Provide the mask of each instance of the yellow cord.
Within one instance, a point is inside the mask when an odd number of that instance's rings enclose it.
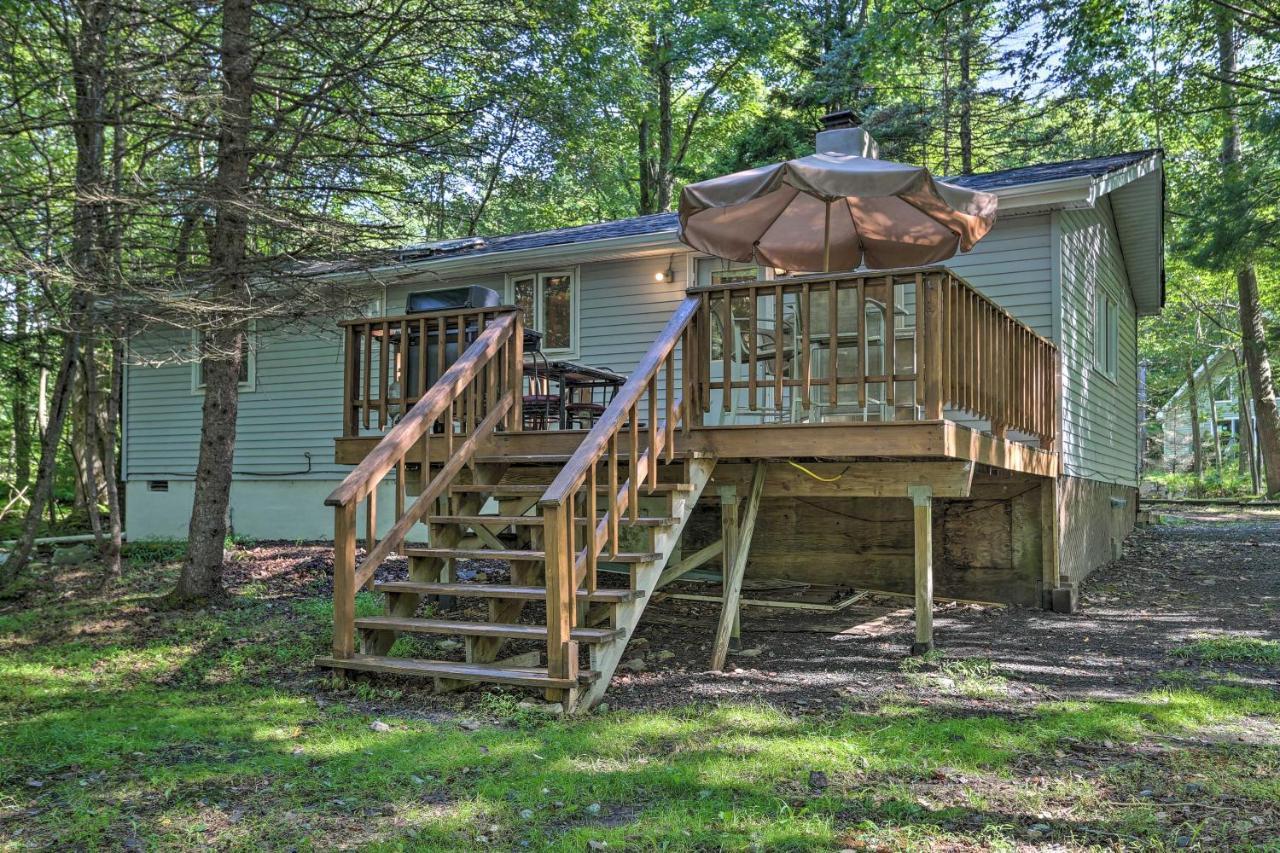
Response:
[[[817,474],[808,468],[792,460],[788,460],[789,464],[803,472],[814,479],[823,482],[836,482],[842,478],[843,472],[833,477],[823,477]]]

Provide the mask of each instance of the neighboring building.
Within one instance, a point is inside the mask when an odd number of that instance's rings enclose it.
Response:
[[[1242,396],[1240,381],[1242,373],[1238,355],[1230,350],[1218,350],[1195,369],[1193,379],[1197,394],[1203,461],[1207,469],[1214,461],[1213,449],[1214,421],[1216,420],[1220,452],[1238,459],[1243,438],[1246,448],[1257,447],[1243,433],[1245,425],[1257,422],[1252,417],[1241,419],[1242,397],[1252,413],[1252,401]],[[1155,414],[1155,419],[1160,424],[1161,454],[1157,464],[1164,470],[1175,472],[1192,470],[1194,466],[1194,446],[1192,438],[1190,382],[1184,381]]]
[[[1158,313],[1164,302],[1162,156],[1156,150],[953,178],[999,196],[999,220],[973,251],[936,268],[789,278],[695,254],[677,240],[675,214],[405,249],[393,263],[311,271],[367,295],[372,323],[325,332],[256,328],[241,395],[230,517],[235,532],[263,539],[334,539],[335,513],[327,498],[384,435],[380,429],[416,400],[412,341],[437,339],[421,318],[403,316],[410,292],[475,285],[494,289],[540,332],[548,356],[630,375],[642,365],[653,387],[681,384],[665,401],[635,415],[637,441],[662,442],[647,426],[673,406],[684,412],[682,427],[667,435],[677,454],[660,468],[674,496],[650,522],[652,551],[630,555],[637,597],[654,588],[669,558],[714,558],[725,488],[750,493],[752,461],[763,460],[769,472],[747,564],[747,573],[909,593],[923,565],[944,595],[1072,609],[1077,583],[1114,556],[1133,525],[1139,473],[1137,317]],[[144,366],[148,353],[183,346],[185,332],[131,341],[137,358],[126,374],[123,462],[130,538],[186,536],[202,412],[198,365]],[[500,499],[506,521],[481,530],[464,516],[431,517],[433,543],[507,543],[515,577],[541,578],[521,566],[564,548],[564,533],[521,534],[522,524],[550,525],[571,510],[541,495],[561,464],[577,465],[584,433],[519,431],[507,415],[476,452],[483,461],[445,490],[478,513],[468,494]],[[644,604],[619,598],[605,603],[628,610],[613,633],[580,631],[605,684]],[[443,439],[398,458],[406,493],[421,489],[417,452],[431,454],[431,477],[444,477],[466,431],[447,450]],[[344,515],[358,488],[339,504],[339,577],[362,584],[348,537],[368,516]],[[454,551],[412,549],[414,588],[453,565]],[[396,483],[378,473],[376,530],[383,537],[400,514]],[[452,631],[451,624],[357,622],[374,649],[397,630]],[[548,667],[567,673],[574,643],[548,640]],[[505,368],[498,368],[477,408],[481,414],[500,402]],[[389,591],[395,613],[413,615],[417,593]],[[669,356],[653,349],[666,329],[679,337],[681,357]],[[501,311],[482,320],[503,329],[502,353],[517,352]],[[468,643],[468,660],[492,660],[497,648]],[[564,603],[522,587],[566,620]],[[934,531],[932,554],[921,563],[923,529]],[[337,658],[351,656],[349,634],[334,639]],[[544,683],[535,678],[504,669],[506,683]],[[594,578],[594,556],[575,568]],[[781,347],[775,339],[774,310],[781,315]],[[754,410],[748,397],[763,393],[765,404]],[[455,318],[431,319],[456,332]]]

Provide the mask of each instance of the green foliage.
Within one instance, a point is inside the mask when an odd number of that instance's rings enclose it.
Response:
[[[1160,496],[1177,498],[1190,497],[1223,498],[1254,496],[1252,482],[1248,474],[1242,474],[1233,467],[1227,467],[1220,471],[1215,468],[1208,469],[1202,477],[1198,478],[1192,472],[1152,472],[1145,475],[1145,480],[1160,486]]]
[[[1211,662],[1280,663],[1280,642],[1247,636],[1232,635],[1203,637],[1184,644],[1170,652],[1175,657]]]
[[[187,550],[186,540],[130,540],[123,545],[122,556],[131,565],[138,567],[179,562],[185,559]]]

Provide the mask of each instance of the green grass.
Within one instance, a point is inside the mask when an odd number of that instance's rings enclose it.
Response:
[[[461,695],[462,717],[423,712],[414,699],[421,687],[384,680],[338,687],[311,669],[308,660],[326,646],[330,603],[320,596],[272,603],[253,585],[227,608],[180,615],[150,612],[147,592],[129,590],[29,606],[34,623],[5,610],[0,623],[0,846],[119,847],[133,838],[147,849],[206,845],[232,849],[357,847],[374,850],[520,849],[581,851],[593,840],[624,850],[833,850],[854,846],[923,850],[949,846],[1009,849],[1028,843],[1028,826],[1045,822],[1055,843],[1165,848],[1194,831],[1138,793],[1146,788],[1184,801],[1183,780],[1208,776],[1208,796],[1234,796],[1248,815],[1280,811],[1280,751],[1276,747],[1150,750],[1135,748],[1212,729],[1280,720],[1280,697],[1246,685],[1178,682],[1127,701],[1047,702],[1015,714],[972,712],[940,701],[798,716],[765,704],[702,705],[559,720],[519,705],[526,694],[493,691]],[[985,691],[1007,678],[990,661],[936,656],[904,665],[904,676],[948,678],[957,692]],[[131,573],[162,587],[152,569]],[[369,728],[375,718],[391,725],[386,733]],[[478,731],[458,724],[467,718],[483,721]],[[810,784],[813,771],[825,774],[826,786]],[[1099,763],[1099,752],[1125,754]]]
[[[1280,642],[1273,640],[1266,640],[1248,636],[1230,635],[1224,636],[1201,637],[1183,644],[1171,652],[1175,657],[1211,662],[1280,663]]]

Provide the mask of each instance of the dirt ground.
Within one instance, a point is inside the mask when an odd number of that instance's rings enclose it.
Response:
[[[823,612],[743,607],[740,640],[723,674],[708,669],[718,609],[716,604],[679,600],[660,592],[648,606],[606,699],[612,708],[657,708],[724,699],[763,700],[784,708],[805,711],[879,705],[889,697],[926,702],[947,691],[949,681],[1000,679],[998,691],[959,683],[949,701],[979,709],[1015,711],[1050,699],[1122,699],[1166,682],[1171,671],[1194,671],[1197,664],[1169,654],[1178,645],[1202,635],[1233,634],[1280,640],[1280,512],[1242,509],[1227,513],[1210,510],[1165,512],[1160,523],[1134,533],[1126,543],[1123,558],[1095,572],[1082,586],[1080,613],[1068,615],[1015,607],[940,602],[935,614],[935,642],[942,659],[980,661],[981,671],[952,674],[928,665],[918,669],[934,678],[913,677],[905,655],[914,633],[910,598],[870,594],[843,611]],[[231,586],[264,582],[277,594],[314,593],[329,586],[332,567],[326,548],[260,544],[229,564]],[[1273,664],[1215,663],[1246,684],[1280,689],[1280,669]],[[414,697],[426,705],[457,709],[475,692],[434,697],[423,684]],[[503,564],[477,561],[461,568],[463,578],[482,572],[493,582],[504,579]],[[404,562],[389,561],[378,577],[404,577]],[[713,586],[679,583],[666,591],[716,592]],[[480,619],[482,604],[463,601],[461,615]],[[537,647],[512,643],[511,654]]]

